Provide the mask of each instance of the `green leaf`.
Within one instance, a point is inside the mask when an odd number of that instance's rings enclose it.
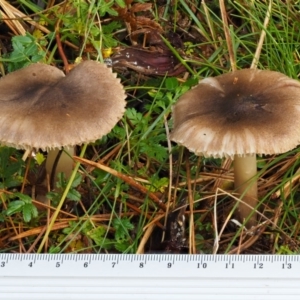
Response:
[[[13,52],[12,52],[9,58],[2,58],[1,56],[0,61],[7,62],[20,62],[26,59],[26,57],[23,53]]]
[[[60,253],[61,252],[61,248],[58,246],[50,246],[49,253],[53,254]]]
[[[23,44],[31,44],[34,39],[28,32],[27,35],[23,36],[19,35],[12,38],[13,44],[14,46],[14,43]]]
[[[81,197],[81,195],[78,191],[74,189],[70,189],[67,195],[67,198],[74,201],[80,201]]]
[[[13,37],[12,40],[12,44],[13,48],[16,53],[23,53],[25,48],[23,44],[18,40],[16,38],[18,37]]]
[[[79,186],[82,181],[82,177],[80,173],[76,173],[75,178],[72,184],[72,187],[75,188]]]
[[[6,215],[10,216],[18,212],[21,212],[24,205],[25,204],[24,201],[20,200],[17,200],[10,202],[8,206],[6,211]]]
[[[134,125],[139,124],[143,119],[143,115],[135,110],[134,108],[128,108],[125,113],[126,113],[126,114],[128,118],[133,124]]]
[[[26,36],[14,36],[12,39],[12,44],[13,50],[8,57],[0,58],[0,61],[4,61],[8,63],[8,71],[11,72],[15,70],[23,67],[27,65],[32,62],[37,62],[43,59],[46,54],[41,45],[37,41],[35,37],[28,33],[26,33]]]
[[[87,232],[87,236],[89,236],[95,243],[97,245],[103,248],[107,249],[111,249],[113,246],[113,242],[109,239],[105,237],[106,232],[106,228],[102,226],[100,226]]]
[[[11,215],[22,211],[22,215],[25,222],[29,222],[32,218],[32,217],[36,217],[38,214],[38,212],[36,208],[32,202],[32,199],[27,195],[20,193],[15,193],[15,197],[16,196],[20,198],[20,200],[15,200],[9,203],[6,213],[6,215],[10,216]]]
[[[95,176],[96,177],[95,182],[96,183],[99,185],[102,183],[104,183],[110,176],[110,174],[100,169],[94,169],[93,172],[93,176]]]
[[[8,188],[18,186],[21,184],[20,173],[22,166],[23,162],[20,157],[19,159],[17,156],[16,150],[12,148],[6,147],[0,147],[0,180],[2,188]],[[12,161],[11,156],[13,156],[17,158],[17,160],[13,160]]]
[[[115,0],[115,1],[120,7],[124,8],[125,6],[125,2],[122,0]]]
[[[34,55],[38,52],[38,48],[36,44],[34,43],[29,44],[26,48],[25,47],[23,54],[24,52],[24,55],[28,57]]]
[[[159,143],[156,138],[151,138],[151,137],[146,140],[141,141],[140,144],[141,149],[139,150],[143,153],[148,155],[149,157],[154,158],[161,162],[163,162],[167,157],[168,153],[166,148],[159,144]]]
[[[31,58],[31,61],[34,63],[39,62],[43,60],[45,56],[45,54],[33,54]]]
[[[31,219],[32,208],[32,204],[24,204],[22,208],[23,218],[25,222],[29,222]]]
[[[28,195],[17,192],[16,191],[15,196],[16,196],[20,199],[25,203],[32,203],[32,198],[29,196]]]
[[[159,191],[164,192],[164,189],[168,186],[169,182],[169,179],[165,177],[161,177],[163,178],[160,178],[154,181],[153,184],[154,185],[156,189],[161,190]]]
[[[126,241],[121,243],[116,243],[115,245],[115,249],[120,252],[122,253],[126,252],[131,244],[130,242]]]
[[[152,89],[154,90],[148,91],[148,94],[153,98],[157,100],[158,99],[162,99],[164,97],[164,93],[160,91],[156,90]]]
[[[35,157],[35,159],[39,166],[40,165],[46,160],[44,159],[46,159],[44,155],[40,152],[38,152]]]
[[[5,220],[5,215],[4,211],[0,213],[0,222],[4,222]]]
[[[121,219],[117,218],[113,220],[112,224],[116,231],[115,232],[115,238],[117,242],[121,242],[123,240],[127,240],[130,238],[128,230],[130,230],[134,229],[134,225],[132,224],[128,218],[123,218]]]
[[[168,77],[170,78],[166,78],[165,83],[166,88],[169,90],[171,90],[171,91],[176,89],[178,85],[178,81],[177,78],[173,77]]]
[[[122,141],[123,140],[125,139],[126,135],[126,130],[118,125],[113,128],[113,129],[109,134],[109,136],[116,138],[117,138]]]
[[[36,13],[41,11],[43,6],[41,5],[42,6],[37,5],[34,3],[35,1],[22,0],[18,0],[18,2],[20,2],[24,5],[26,6],[31,10]]]
[[[35,205],[32,204],[31,207],[31,214],[33,218],[36,218],[38,215],[38,211]]]
[[[102,25],[102,29],[105,34],[111,34],[116,30],[122,28],[122,26],[119,22],[113,21],[108,24],[104,25]]]
[[[69,227],[64,228],[62,231],[64,234],[68,235],[72,234],[72,233],[75,229],[77,225],[77,223],[73,221],[70,221],[69,223]]]

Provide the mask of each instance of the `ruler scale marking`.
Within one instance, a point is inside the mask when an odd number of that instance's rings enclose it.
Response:
[[[0,254],[0,299],[10,300],[19,299],[17,300],[80,299],[81,291],[85,291],[84,300],[96,299],[95,294],[102,295],[102,299],[133,299],[157,299],[161,298],[174,300],[182,298],[189,300],[196,299],[201,295],[204,300],[217,299],[224,300],[229,299],[234,300],[243,295],[243,300],[247,300],[249,295],[255,295],[255,299],[276,300],[284,296],[284,300],[300,299],[300,257],[296,255],[207,255],[183,255],[161,254],[132,255],[122,254],[52,254]],[[127,298],[130,293],[131,298]]]

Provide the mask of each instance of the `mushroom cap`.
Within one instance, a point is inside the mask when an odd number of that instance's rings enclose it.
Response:
[[[245,69],[214,77],[210,77],[200,81],[198,85],[183,95],[173,107],[174,128],[171,134],[171,139],[179,144],[183,145],[196,154],[208,157],[232,157],[236,155],[243,156],[257,154],[276,154],[286,152],[296,147],[300,141],[300,83],[279,72],[249,69]]]
[[[67,76],[61,71],[55,67],[37,63],[11,73],[0,79],[0,143],[22,149],[39,148],[43,150],[58,148],[92,142],[109,133],[114,126],[123,115],[125,111],[125,93],[120,81],[112,71],[105,65],[95,61],[84,61],[71,70]]]

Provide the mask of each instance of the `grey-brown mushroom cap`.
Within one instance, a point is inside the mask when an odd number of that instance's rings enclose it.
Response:
[[[172,140],[186,147],[191,151],[199,155],[218,157],[231,157],[235,155],[272,154],[284,153],[296,147],[300,142],[300,83],[278,72],[259,70],[245,69],[226,74],[201,80],[197,86],[184,94],[173,107],[174,128],[171,134]]]
[[[92,142],[107,134],[121,118],[125,111],[125,92],[121,83],[107,66],[95,61],[84,61],[78,65],[66,76],[57,68],[42,64],[33,64],[23,69],[11,73],[0,79],[0,143],[22,149],[37,148],[45,150]]]

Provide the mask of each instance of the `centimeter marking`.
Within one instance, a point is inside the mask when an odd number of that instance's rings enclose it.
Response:
[[[227,276],[229,274],[234,274],[240,277],[251,276],[255,277],[260,276],[267,276],[273,278],[281,278],[282,271],[288,277],[300,276],[300,256],[296,255],[183,255],[161,254],[131,255],[129,254],[0,254],[0,276],[19,276],[20,270],[30,276],[47,276],[52,274],[56,276],[65,276],[69,275],[81,277],[122,276],[133,276],[162,277],[168,276],[173,277],[186,277],[187,273],[191,277],[197,278],[210,276],[215,277]],[[174,270],[179,271],[179,273],[173,273]]]
[[[296,255],[183,255],[161,254],[132,255],[128,254],[5,254],[0,254],[0,299],[10,300],[15,299],[21,300],[76,299],[84,299],[88,300],[97,299],[133,299],[202,299],[206,300],[217,299],[245,300],[252,299],[277,300],[300,299],[300,256]]]

